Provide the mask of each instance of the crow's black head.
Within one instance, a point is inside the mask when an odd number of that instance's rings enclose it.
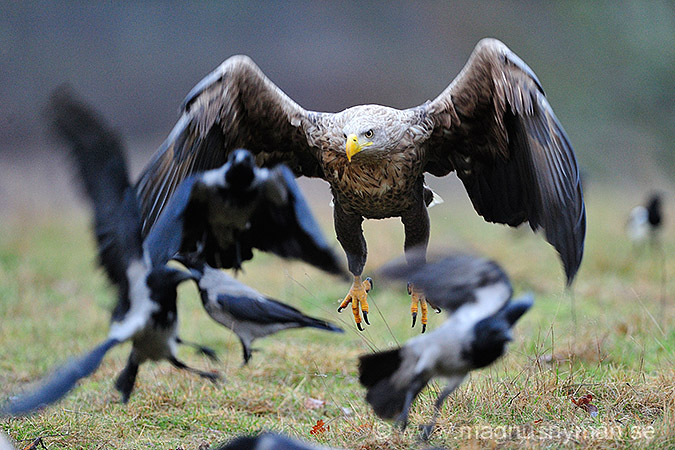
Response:
[[[509,324],[504,320],[493,316],[482,320],[475,325],[474,330],[475,337],[470,346],[462,351],[462,356],[475,368],[479,368],[487,366],[503,355],[507,342],[512,340]]]
[[[255,172],[256,166],[254,157],[249,151],[242,149],[238,149],[231,153],[228,159],[229,167],[225,174],[225,181],[231,189],[238,190],[247,190],[255,178]]]
[[[660,194],[656,193],[650,197],[647,205],[648,217],[649,224],[653,227],[659,227],[662,221],[661,204],[661,198]]]
[[[531,294],[527,294],[522,297],[510,301],[501,309],[497,313],[478,322],[474,327],[474,339],[469,347],[463,350],[462,354],[463,358],[470,361],[474,368],[484,367],[490,364],[500,357],[504,352],[507,343],[512,340],[511,328],[520,318],[526,312],[532,307],[534,300]]]

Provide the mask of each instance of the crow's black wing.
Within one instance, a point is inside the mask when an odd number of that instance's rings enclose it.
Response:
[[[267,188],[271,191],[285,192],[284,200],[279,200],[276,195],[265,197],[251,217],[251,227],[242,237],[243,242],[252,247],[277,254],[282,257],[299,259],[330,273],[337,274],[345,274],[344,269],[335,253],[326,241],[305,200],[297,185],[293,173],[286,166],[280,165],[271,171],[268,180],[264,183],[275,186]]]
[[[114,339],[108,339],[88,353],[69,362],[56,370],[42,382],[40,387],[34,391],[11,400],[2,409],[1,415],[23,415],[28,414],[55,402],[60,399],[73,389],[79,380],[92,374],[99,366],[106,353],[120,342]]]
[[[68,145],[71,158],[77,168],[79,180],[94,210],[94,224],[98,247],[99,261],[110,279],[119,288],[119,301],[115,313],[128,310],[128,284],[126,271],[131,261],[139,259],[142,254],[141,223],[140,212],[134,189],[130,186],[128,176],[123,147],[117,134],[106,125],[96,112],[76,98],[70,89],[64,87],[56,90],[51,97],[47,110],[53,132]]]

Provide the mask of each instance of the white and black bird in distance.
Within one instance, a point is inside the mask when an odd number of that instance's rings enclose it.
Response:
[[[639,248],[649,241],[652,246],[658,246],[664,222],[664,216],[662,204],[662,195],[658,192],[654,192],[647,197],[644,203],[633,208],[626,223],[626,232],[629,239],[635,248]]]

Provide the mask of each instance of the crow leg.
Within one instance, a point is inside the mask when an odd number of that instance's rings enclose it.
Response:
[[[173,357],[168,358],[169,362],[175,367],[179,369],[188,371],[195,374],[214,382],[219,380],[220,378],[219,374],[212,372],[208,372],[199,370],[191,367],[179,360],[175,356],[171,356]]]
[[[430,423],[420,426],[420,438],[425,441],[428,440],[432,433],[439,416],[442,405],[446,399],[461,383],[465,377],[464,375],[451,377],[448,384],[439,395],[434,406],[434,413]]]
[[[116,389],[122,394],[122,403],[127,403],[134,388],[135,382],[140,364],[137,356],[133,349],[131,350],[127,364],[118,377],[115,384]]]
[[[178,344],[187,346],[195,348],[198,352],[206,356],[214,361],[219,361],[216,352],[212,348],[198,344],[193,342],[185,341],[181,338],[177,338],[176,341]]]
[[[252,353],[251,342],[248,342],[244,340],[244,339],[240,337],[240,341],[242,346],[243,356],[243,361],[244,359],[243,365],[247,365],[250,359],[251,359]]]
[[[416,395],[416,390],[410,388],[406,393],[406,397],[404,403],[403,409],[402,411],[396,420],[397,425],[399,426],[401,431],[405,431],[408,423],[409,413],[410,408],[413,401]]]

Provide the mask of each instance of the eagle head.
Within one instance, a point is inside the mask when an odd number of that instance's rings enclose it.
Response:
[[[379,105],[360,105],[343,111],[345,119],[342,134],[345,141],[345,152],[349,162],[356,155],[367,149],[363,154],[375,158],[380,158],[399,148],[402,137],[411,125],[409,116],[406,112]]]
[[[345,149],[348,160],[351,162],[352,157],[356,154],[360,152],[366,147],[373,145],[373,142],[368,140],[368,139],[373,137],[374,133],[373,129],[369,129],[359,134],[363,135],[359,141],[359,137],[356,133],[351,133],[345,137],[346,141],[346,147]]]

